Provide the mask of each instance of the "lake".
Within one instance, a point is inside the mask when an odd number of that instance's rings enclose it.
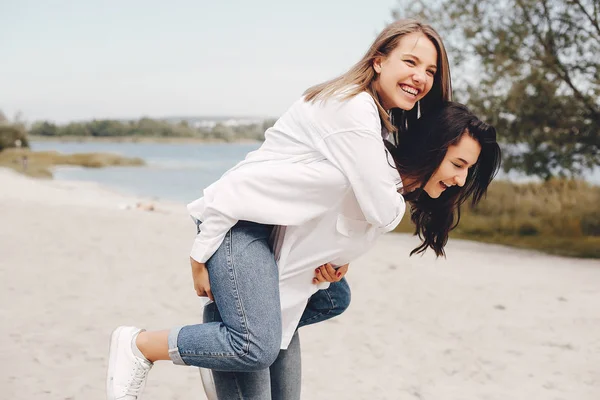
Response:
[[[66,154],[89,152],[108,152],[130,157],[139,157],[145,160],[147,165],[143,167],[115,167],[103,168],[59,167],[54,170],[54,178],[60,180],[71,180],[94,181],[122,192],[160,199],[189,202],[202,196],[202,190],[216,180],[227,170],[243,159],[247,153],[258,148],[261,143],[243,144],[160,143],[54,142],[34,142],[30,144],[33,151],[53,150]]]

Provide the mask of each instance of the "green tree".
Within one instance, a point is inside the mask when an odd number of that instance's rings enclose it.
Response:
[[[100,137],[119,136],[123,136],[127,134],[128,127],[124,124],[118,121],[112,120],[94,120],[87,123],[87,128],[92,136]]]
[[[30,130],[29,134],[37,136],[59,136],[59,128],[55,124],[45,121],[43,122],[38,122],[33,125]]]
[[[457,88],[457,100],[467,103],[471,109],[496,126],[501,140],[510,145],[505,147],[504,170],[515,169],[547,179],[555,175],[578,175],[585,169],[600,164],[600,3],[596,0],[415,0],[399,2],[392,15],[396,18],[415,16],[428,22],[440,32],[448,49]]]
[[[276,121],[276,119],[267,119],[263,121],[262,128],[263,132],[264,132],[275,125]]]
[[[236,135],[234,129],[230,126],[221,123],[217,123],[212,129],[210,133],[211,136],[218,139],[223,140],[227,142],[234,140]]]
[[[77,123],[73,122],[63,126],[59,127],[59,136],[89,136],[90,132],[85,123]]]

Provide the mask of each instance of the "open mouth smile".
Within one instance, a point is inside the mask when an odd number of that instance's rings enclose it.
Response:
[[[451,187],[453,185],[448,185],[446,184],[442,181],[440,181],[440,185],[443,191],[444,190],[445,190]]]
[[[420,93],[420,90],[410,86],[409,85],[401,84],[400,87],[402,90],[404,92],[415,97]]]

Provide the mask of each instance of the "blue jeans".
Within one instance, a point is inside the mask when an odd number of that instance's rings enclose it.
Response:
[[[281,349],[275,362],[267,369],[250,372],[236,372],[212,371],[213,378],[219,399],[283,400],[299,400],[301,392],[301,350],[298,330],[297,329],[286,351]],[[299,323],[299,327],[321,322],[341,314],[350,304],[350,289],[344,277],[340,282],[332,283],[328,289],[320,290],[311,297]],[[215,303],[210,303],[204,309],[204,322],[213,322],[221,320],[219,312]]]
[[[296,336],[293,348],[280,353],[281,333],[281,317],[278,274],[278,269],[268,242],[272,227],[245,221],[241,221],[229,231],[220,247],[206,264],[215,301],[215,313],[206,323],[175,328],[169,333],[169,354],[174,364],[198,366],[218,371],[238,372],[243,373],[265,371],[273,364],[285,364],[296,351],[299,359],[299,341]],[[307,308],[301,324],[309,324],[333,317],[346,308],[350,297],[336,296],[335,287],[341,294],[348,285],[344,282],[339,285],[333,285],[330,291],[319,291]],[[252,399],[272,399],[261,394],[265,392],[261,389],[259,397],[237,393]],[[300,370],[298,366],[298,387]],[[235,385],[243,390],[243,385]],[[219,395],[224,399],[232,398]],[[299,362],[291,363],[299,366]]]
[[[175,328],[169,334],[169,352],[171,360],[176,364],[194,366],[226,371],[252,371],[268,368],[275,360],[279,353],[282,333],[278,273],[278,269],[268,243],[272,227],[240,220],[226,235],[220,247],[206,263],[213,295],[223,322],[214,322]]]

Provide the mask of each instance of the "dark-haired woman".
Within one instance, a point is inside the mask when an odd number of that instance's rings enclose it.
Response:
[[[481,121],[462,104],[447,102],[438,110],[414,123],[406,134],[401,135],[397,133],[394,138],[395,146],[386,141],[386,146],[402,179],[404,197],[410,205],[411,219],[422,242],[411,254],[423,252],[429,247],[439,256],[444,254],[444,247],[447,242],[449,232],[458,225],[460,218],[460,205],[470,198],[473,205],[477,204],[485,194],[490,183],[500,167],[501,152],[496,140],[496,132],[493,127]]]

